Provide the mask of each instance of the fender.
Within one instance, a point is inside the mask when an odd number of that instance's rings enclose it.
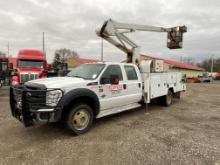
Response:
[[[70,104],[75,100],[81,97],[89,97],[92,101],[94,104],[93,109],[96,116],[98,114],[100,109],[100,105],[98,97],[94,92],[88,89],[84,88],[76,88],[78,89],[74,89],[65,94],[58,103],[55,109],[55,114],[54,118],[57,122],[58,121],[61,119],[63,111],[64,111],[65,107],[66,107]]]

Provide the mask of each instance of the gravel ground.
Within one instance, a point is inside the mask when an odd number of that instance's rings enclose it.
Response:
[[[183,93],[181,100],[176,100],[171,107],[163,107],[156,105],[150,105],[147,113],[142,109],[137,109],[97,120],[92,129],[89,133],[79,136],[73,136],[67,132],[61,124],[50,124],[28,128],[24,128],[22,124],[12,117],[9,110],[8,97],[8,87],[0,88],[0,164],[90,164],[123,164],[127,165],[142,164],[197,164],[202,165],[213,164],[215,165],[220,164],[220,82],[215,82],[212,84],[189,84],[187,92]]]

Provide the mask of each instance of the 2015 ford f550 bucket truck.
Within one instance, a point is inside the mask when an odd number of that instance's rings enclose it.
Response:
[[[92,126],[94,119],[128,110],[139,107],[143,101],[147,105],[153,99],[158,98],[160,102],[167,106],[171,104],[173,97],[180,97],[180,92],[186,90],[186,85],[180,72],[170,73],[163,72],[163,61],[139,61],[138,54],[134,55],[132,51],[124,47],[123,49],[128,53],[128,62],[134,62],[132,63],[124,63],[102,62],[90,64],[84,64],[79,66],[73,70],[65,77],[49,78],[30,81],[25,83],[23,87],[10,87],[10,102],[12,115],[24,123],[25,126],[31,126],[38,123],[65,121],[68,128],[76,134],[81,134],[87,132]],[[116,23],[107,21],[98,33],[101,36],[109,39],[106,28],[110,29],[107,24],[110,23]],[[128,24],[120,24],[121,27],[131,26]],[[121,48],[124,46],[116,45]],[[170,31],[168,28],[164,31]],[[177,31],[182,34],[182,32]]]

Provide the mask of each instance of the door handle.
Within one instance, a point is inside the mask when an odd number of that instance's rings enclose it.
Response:
[[[126,89],[127,87],[127,85],[125,84],[123,84],[123,89]]]
[[[141,83],[138,83],[138,87],[140,88],[141,87]]]

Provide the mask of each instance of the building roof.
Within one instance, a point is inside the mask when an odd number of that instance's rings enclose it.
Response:
[[[162,60],[167,64],[173,66],[171,67],[180,68],[194,70],[200,71],[204,71],[205,69],[198,67],[194,65],[181,62],[167,59],[160,58],[152,56],[146,55],[141,55],[144,60],[144,58],[149,59],[149,58],[152,59],[157,59]],[[77,63],[81,64],[88,63],[100,62],[100,60],[91,59],[83,58],[75,57],[71,57],[67,59],[75,60]]]
[[[8,58],[1,56],[0,57],[0,62],[7,62],[8,60]]]
[[[194,65],[185,63],[178,61],[170,60],[156,57],[147,55],[142,55],[141,54],[142,58],[146,58],[147,60],[147,58],[163,60],[166,64],[171,65],[173,67],[187,69],[193,70],[204,71],[205,69]]]
[[[100,61],[98,60],[93,59],[79,58],[75,58],[80,64],[88,63],[92,63]]]
[[[37,60],[46,60],[46,55],[43,51],[34,49],[21,49],[23,50],[19,50],[17,57],[19,59],[24,59],[35,60],[39,59]]]
[[[0,54],[0,58],[5,58],[5,55]]]
[[[82,58],[78,57],[68,57],[66,58],[66,62],[67,62],[69,67],[72,68],[73,68],[81,64],[90,63],[94,63],[99,62],[99,60],[91,59]]]

